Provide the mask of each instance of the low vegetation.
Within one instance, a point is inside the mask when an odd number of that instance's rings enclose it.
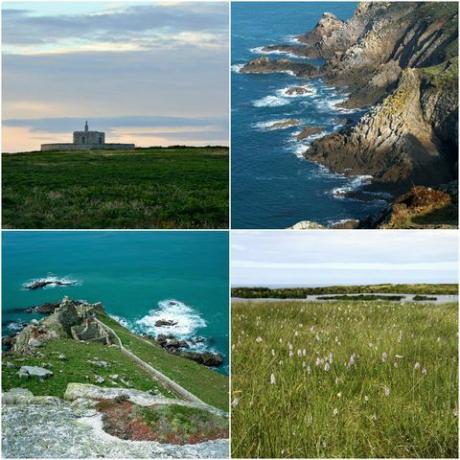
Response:
[[[3,155],[3,228],[10,228],[228,228],[228,149],[223,147],[185,148],[153,148],[130,151],[105,150],[73,152],[40,152]]]
[[[322,296],[318,297],[318,300],[338,300],[361,301],[372,301],[376,300],[395,301],[400,301],[404,296],[392,295],[365,294],[353,295],[344,295],[328,296]]]
[[[9,352],[3,354],[3,361],[2,384],[3,391],[18,387],[27,388],[36,396],[44,395],[55,396],[62,398],[69,383],[88,383],[108,387],[124,387],[135,388],[142,391],[152,391],[168,397],[175,397],[172,393],[157,382],[153,381],[149,374],[137,365],[128,357],[124,355],[115,347],[106,346],[99,343],[81,342],[70,339],[56,339],[44,343],[39,352],[33,355],[26,355]],[[35,378],[24,379],[18,376],[19,367],[24,365],[44,367],[53,372],[53,376],[43,380]],[[106,367],[98,364],[102,362],[108,363]],[[97,381],[98,377],[105,381]]]
[[[420,303],[376,302],[355,302],[339,301],[311,305],[294,302],[272,303],[268,302],[238,303],[233,304],[232,329],[233,346],[232,357],[232,456],[239,458],[330,458],[334,457],[361,458],[455,458],[458,453],[458,383],[457,304],[447,304],[442,307]]]
[[[140,358],[157,369],[195,395],[205,402],[224,411],[228,411],[228,377],[195,362],[187,359],[167,352],[154,342],[140,337],[132,333],[111,318],[105,315],[100,315],[99,319],[114,330],[120,338],[124,346],[135,354]]]
[[[458,284],[439,284],[435,285],[429,284],[376,284],[374,285],[352,286],[332,286],[307,288],[303,287],[291,288],[246,287],[238,287],[232,288],[232,297],[247,298],[278,298],[282,299],[299,298],[304,298],[309,295],[336,294],[370,294],[374,293],[379,294],[419,294],[423,295],[430,294],[449,294],[454,295],[458,294]]]
[[[174,404],[168,405],[161,405],[145,407],[139,406],[128,401],[105,400],[100,402],[96,408],[103,414],[103,420],[104,430],[110,434],[126,440],[139,441],[156,441],[161,443],[186,444],[191,444],[228,437],[228,420],[221,416],[216,415],[202,409],[183,406]]]

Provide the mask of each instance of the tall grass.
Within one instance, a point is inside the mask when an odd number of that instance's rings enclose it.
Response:
[[[237,457],[407,457],[456,457],[458,453],[457,424],[458,409],[457,306],[453,304],[438,306],[426,304],[406,304],[386,302],[339,302],[302,305],[298,303],[259,303],[234,303],[232,322],[232,456]]]

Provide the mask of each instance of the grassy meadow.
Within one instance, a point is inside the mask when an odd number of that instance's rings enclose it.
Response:
[[[427,303],[369,302],[335,302],[302,304],[287,301],[278,303],[248,302],[234,303],[232,310],[232,456],[239,458],[379,457],[456,458],[458,454],[458,421],[457,304],[447,304],[439,306]]]
[[[228,228],[228,176],[229,172],[228,149],[223,147],[195,148],[139,148],[134,151],[103,150],[71,152],[38,152],[3,155],[3,228],[50,228],[70,228],[74,229],[109,228]]]

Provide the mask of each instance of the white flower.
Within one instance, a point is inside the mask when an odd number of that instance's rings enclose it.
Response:
[[[280,360],[278,364],[280,365],[278,366],[282,366],[283,364],[283,360]]]
[[[302,352],[299,348],[297,351],[298,358],[299,357],[303,356],[302,355]]]
[[[364,401],[367,402],[369,401],[369,398],[366,394],[364,397]]]
[[[307,355],[307,351],[308,350],[304,349],[302,351],[303,356],[306,356]]]
[[[384,389],[384,394],[387,398],[390,394],[390,392],[391,392],[389,387],[385,386]]]
[[[427,369],[425,368],[423,368],[421,372],[422,372],[423,375],[426,375],[427,373]]]
[[[330,370],[330,365],[328,361],[326,361],[324,368],[324,369],[326,372]]]
[[[274,357],[275,356],[275,352],[273,348],[271,351],[272,356]]]
[[[377,419],[377,418],[376,414],[373,414],[370,418],[372,419],[370,420],[376,421]]]
[[[397,359],[401,359],[404,357],[401,355],[396,354],[395,356]]]
[[[342,392],[338,392],[340,393],[337,393],[337,397],[340,398],[342,397]]]
[[[231,405],[233,407],[237,407],[239,403],[240,399],[241,398],[235,397],[232,402]]]
[[[382,355],[382,362],[386,362],[388,357],[388,354],[385,352],[383,352]]]
[[[350,357],[349,359],[348,366],[349,367],[353,366],[353,364],[354,366],[356,361],[355,360],[356,356],[354,352]]]
[[[298,336],[298,332],[296,331],[295,330],[294,336],[297,337]]]
[[[331,352],[329,353],[329,357],[328,359],[331,364],[332,364],[333,360],[333,353]]]
[[[270,377],[270,383],[271,385],[275,385],[276,383],[276,379],[274,374],[272,373]]]
[[[333,413],[334,416],[337,416],[339,412],[337,408],[334,408]]]
[[[318,357],[317,356],[315,363],[316,366],[320,366],[321,364],[321,359]]]
[[[290,351],[291,350],[293,349],[293,345],[290,343],[288,343],[288,347]]]
[[[306,371],[307,369],[307,373],[310,374],[311,374],[311,368],[308,364]]]
[[[398,368],[398,364],[395,360],[394,365],[395,366],[393,367]]]
[[[294,355],[293,351],[289,351],[289,356],[291,359]]]
[[[414,366],[415,371],[416,370],[420,368],[421,366],[419,362],[416,362]]]
[[[258,343],[261,343],[263,340],[259,335],[256,339],[257,344]]]

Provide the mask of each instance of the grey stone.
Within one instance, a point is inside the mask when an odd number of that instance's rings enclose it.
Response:
[[[23,378],[36,377],[42,379],[48,378],[49,377],[53,375],[53,372],[42,367],[34,366],[21,366],[21,367],[18,373],[19,377]]]

